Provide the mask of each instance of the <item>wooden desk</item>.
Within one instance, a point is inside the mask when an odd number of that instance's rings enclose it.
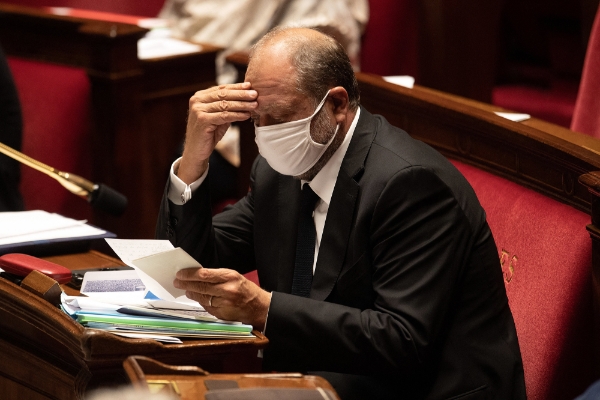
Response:
[[[219,48],[203,43],[201,52],[140,61],[137,56],[137,42],[148,30],[132,25],[49,14],[40,9],[0,3],[0,40],[7,55],[82,68],[86,70],[91,84],[92,114],[91,134],[92,176],[87,178],[97,183],[105,183],[127,196],[129,205],[123,217],[117,218],[95,211],[93,223],[126,238],[146,238],[153,237],[161,197],[168,174],[168,169],[183,140],[189,99],[194,92],[215,85],[215,58]]]
[[[0,279],[0,399],[81,399],[86,390],[101,386],[121,384],[128,382],[121,363],[130,355],[140,355],[150,357],[165,363],[195,365],[212,372],[245,372],[258,370],[257,350],[267,345],[267,339],[256,331],[257,339],[229,340],[187,340],[182,344],[165,344],[152,340],[123,338],[100,330],[86,329],[49,303],[7,280]],[[85,253],[48,257],[47,259],[72,269],[96,268],[123,264],[119,261],[94,251]],[[68,293],[77,294],[72,288],[64,287]]]

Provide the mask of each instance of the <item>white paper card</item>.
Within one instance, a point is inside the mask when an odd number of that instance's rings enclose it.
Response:
[[[193,258],[181,248],[174,248],[176,249],[166,251],[139,259],[133,260],[133,266],[139,270],[141,279],[147,284],[149,290],[158,297],[164,300],[173,300],[178,297],[185,296],[185,290],[174,288],[173,281],[178,270],[189,268],[201,268],[202,266]],[[145,279],[142,273],[146,275],[159,284],[159,288]]]
[[[203,49],[200,45],[173,38],[150,37],[146,37],[139,40],[137,45],[138,49],[138,59],[150,59],[177,55],[193,53],[201,51]]]
[[[510,120],[516,122],[521,122],[531,118],[530,114],[519,113],[499,112],[495,112],[495,114],[499,116]]]
[[[161,240],[125,239],[106,239],[106,241],[124,263],[135,268],[132,262],[133,260],[170,250],[174,248],[170,241],[166,240]]]

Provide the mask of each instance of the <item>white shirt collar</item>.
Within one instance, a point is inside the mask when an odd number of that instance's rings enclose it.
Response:
[[[339,171],[343,160],[356,127],[360,113],[360,108],[359,106],[348,131],[342,143],[330,159],[309,184],[312,190],[329,206]],[[306,183],[302,180],[302,184]]]

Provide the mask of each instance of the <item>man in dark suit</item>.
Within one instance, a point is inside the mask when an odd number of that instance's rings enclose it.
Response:
[[[193,255],[205,268],[179,271],[175,284],[217,317],[242,321],[264,331],[271,342],[265,352],[263,365],[267,370],[308,372],[322,375],[332,383],[342,398],[493,398],[502,399],[525,398],[522,363],[513,320],[508,305],[494,240],[474,191],[458,171],[439,153],[360,107],[356,79],[342,47],[331,38],[309,29],[289,29],[272,31],[253,48],[245,83],[198,91],[191,99],[183,158],[174,163],[157,226],[157,237],[166,237]],[[210,153],[230,123],[250,118],[254,121],[260,154],[252,169],[251,188],[247,196],[218,216],[211,218],[208,187],[204,185]],[[310,229],[316,234],[310,254],[297,255],[306,244],[305,220],[298,216],[309,188],[317,194],[316,206],[309,206]],[[239,275],[257,268],[261,288]],[[300,273],[308,257],[311,270],[308,283]]]

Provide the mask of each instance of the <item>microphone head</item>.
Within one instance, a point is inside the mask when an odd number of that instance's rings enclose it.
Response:
[[[102,184],[98,184],[96,188],[92,192],[89,197],[89,201],[92,206],[93,207],[115,216],[120,216],[124,211],[127,206],[127,199],[125,196],[111,188]]]

